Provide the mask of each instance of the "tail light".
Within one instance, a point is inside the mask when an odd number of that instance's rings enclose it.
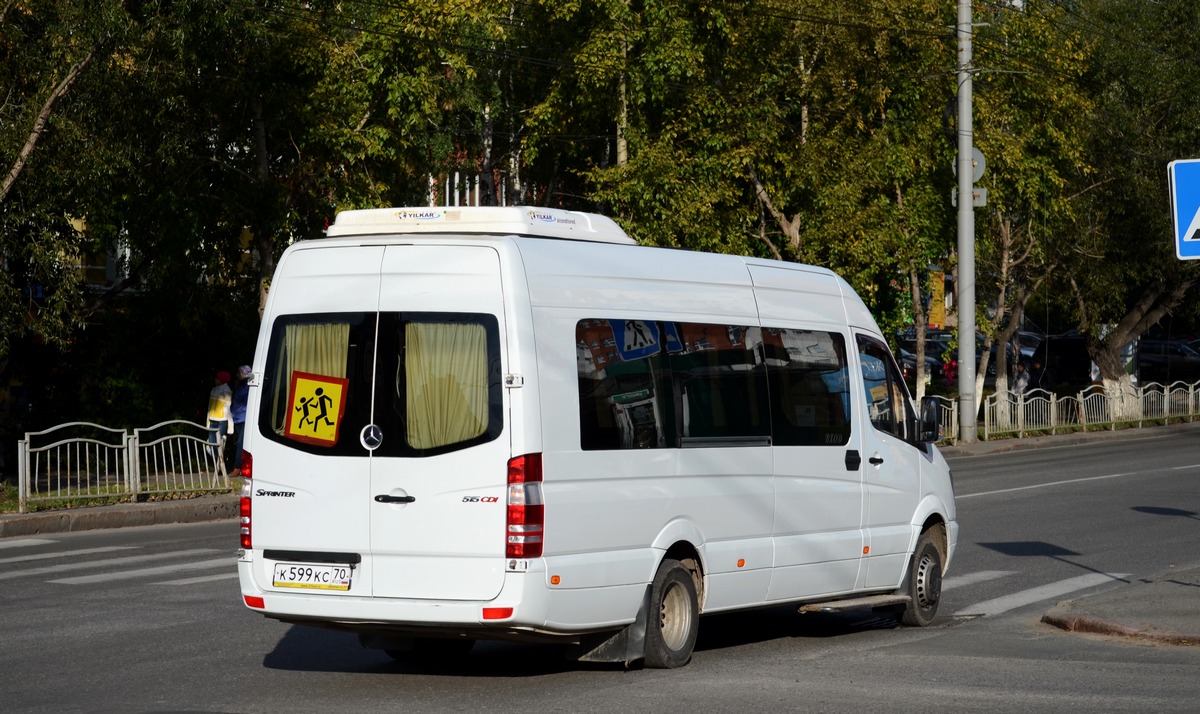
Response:
[[[506,558],[540,558],[543,552],[544,508],[542,497],[542,454],[528,454],[509,459],[507,471],[508,494],[507,501]]]
[[[240,547],[244,549],[252,549],[251,504],[251,480],[253,459],[250,453],[243,451],[242,458],[242,471],[243,481],[240,494],[239,506],[240,528]]]
[[[242,460],[239,475],[246,479],[252,478],[253,464],[253,456],[248,452],[243,451],[242,456]]]

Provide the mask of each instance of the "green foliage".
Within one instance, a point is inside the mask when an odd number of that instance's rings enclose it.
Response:
[[[1200,5],[1182,0],[1149,3],[1132,0],[1094,0],[1085,19],[1106,29],[1097,36],[1086,79],[1097,101],[1088,136],[1088,154],[1099,168],[1094,183],[1079,190],[1082,218],[1071,235],[1087,261],[1071,273],[1090,312],[1085,316],[1088,327],[1117,322],[1140,297],[1157,290],[1197,280],[1198,265],[1176,260],[1166,181],[1166,166],[1170,161],[1200,155],[1200,109],[1194,101],[1200,89],[1200,78],[1195,71],[1200,55],[1190,28],[1200,21]]]
[[[315,237],[339,209],[441,201],[455,173],[479,177],[482,200],[601,210],[646,244],[764,256],[829,265],[861,292],[889,332],[915,318],[909,276],[922,280],[929,266],[954,267],[953,175],[954,5],[938,0],[755,0],[703,3],[678,0],[363,2],[272,0],[24,0],[0,4],[0,152],[8,179],[0,203],[0,360],[7,380],[32,394],[33,412],[9,409],[11,422],[91,417],[131,424],[196,413],[213,370],[250,361],[258,305],[278,255],[292,241]],[[978,305],[997,308],[993,331],[1039,287],[1039,305],[1087,327],[1121,322],[1144,296],[1162,295],[1129,329],[1142,329],[1197,281],[1196,268],[1172,257],[1164,171],[1167,161],[1200,154],[1199,64],[1191,31],[1200,21],[1200,5],[1189,0],[1028,0],[976,6],[975,139],[988,159],[988,207],[977,212]],[[118,258],[118,274],[98,283],[93,269],[109,254]],[[618,158],[617,132],[627,140],[627,158]]]

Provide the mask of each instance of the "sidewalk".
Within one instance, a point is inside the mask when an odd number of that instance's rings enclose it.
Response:
[[[939,447],[939,451],[948,459],[957,457],[987,455],[1042,448],[1124,440],[1150,439],[1159,438],[1172,433],[1188,433],[1200,438],[1200,421],[1163,426],[1082,432],[1020,438],[1000,438],[987,441],[977,441],[971,444],[952,444]]]
[[[1134,581],[1097,594],[1059,602],[1042,617],[1043,622],[1067,631],[1127,637],[1153,643],[1173,645],[1200,645],[1200,563],[1176,568],[1150,578]],[[186,500],[116,505],[28,514],[0,514],[0,538],[37,535],[94,529],[231,519],[238,517],[238,496],[233,493]],[[1165,435],[1169,430],[1190,433],[1200,438],[1200,422],[1162,427],[1080,433],[1017,439],[1007,439],[946,446],[940,451],[951,459],[1041,448],[1091,443],[1097,441],[1151,439]]]
[[[1158,644],[1200,646],[1200,565],[1177,568],[1150,578],[1138,580],[1098,594],[1060,602],[1042,617],[1041,621],[1067,631],[1127,637]]]
[[[12,513],[0,514],[0,538],[49,534],[86,530],[232,519],[238,516],[238,494],[223,494],[182,500],[122,504],[68,509],[21,514]]]

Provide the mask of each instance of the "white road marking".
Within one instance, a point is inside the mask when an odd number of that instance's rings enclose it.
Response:
[[[198,561],[146,568],[51,580],[52,583],[77,585],[82,584],[90,584],[152,576],[191,570],[197,570],[236,565],[236,556],[231,555],[222,558],[203,561]]]
[[[1051,487],[1060,485],[1064,485],[1139,475],[1143,475],[1150,472],[1127,472],[1075,479],[1058,481],[1011,488],[968,494],[956,495],[956,500],[961,500],[967,498],[1000,494]],[[1160,469],[1152,473],[1162,473]]]
[[[188,585],[223,580],[238,579],[238,572],[236,572],[205,576],[166,581],[154,583],[160,585]]]
[[[975,604],[959,610],[954,616],[986,616],[1000,614],[1024,606],[1059,597],[1066,594],[1098,585],[1125,579],[1130,574],[1093,573],[1051,583]]]
[[[218,552],[217,549],[194,549],[181,551],[88,561],[14,571],[0,572],[0,580],[26,576],[32,576],[48,574],[55,574],[60,572],[100,567],[116,566],[170,558],[181,557]]]
[[[1017,571],[979,571],[973,573],[945,578],[942,582],[942,591],[950,590],[956,588],[996,579],[1015,574]]]
[[[37,545],[54,544],[58,541],[43,539],[39,539],[25,538],[23,539],[0,540],[0,549],[34,546]]]
[[[0,559],[0,564],[34,561],[35,560],[42,560],[117,551],[133,549],[138,548],[135,546],[112,546],[108,547],[102,547],[26,555]]]
[[[1050,482],[969,494],[956,494],[956,500],[984,496],[1000,494],[1065,485],[1132,476],[1139,476],[1159,474],[1165,471],[1174,471],[1191,470],[1200,468],[1200,464],[1191,464],[1169,468],[1109,474],[1083,478]]]

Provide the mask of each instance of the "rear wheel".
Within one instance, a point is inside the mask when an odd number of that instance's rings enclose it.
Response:
[[[649,621],[647,627],[644,662],[647,668],[675,668],[689,663],[697,637],[699,612],[697,591],[691,572],[678,561],[669,558],[660,565],[651,587]]]
[[[899,618],[903,625],[924,627],[932,622],[936,614],[940,600],[943,568],[942,555],[930,531],[926,530],[919,538],[915,550],[905,586],[905,593],[911,598]]]

